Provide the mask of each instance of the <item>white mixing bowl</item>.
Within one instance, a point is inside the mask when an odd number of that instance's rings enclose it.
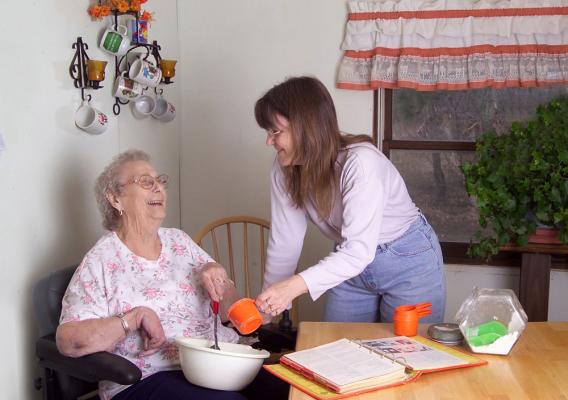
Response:
[[[213,389],[232,391],[237,391],[243,389],[255,378],[264,361],[271,354],[265,350],[258,350],[247,345],[219,342],[220,351],[209,348],[215,343],[211,340],[179,337],[174,340],[178,346],[181,365],[184,375],[188,381],[196,385]]]

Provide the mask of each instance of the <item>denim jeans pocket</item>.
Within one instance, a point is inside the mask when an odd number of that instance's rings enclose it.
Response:
[[[387,247],[387,251],[397,256],[409,257],[418,255],[432,249],[432,243],[421,229],[417,229],[404,235],[392,242]]]

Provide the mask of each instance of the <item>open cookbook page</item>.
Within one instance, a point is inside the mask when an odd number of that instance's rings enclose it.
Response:
[[[288,354],[280,360],[284,364],[310,374],[317,380],[321,380],[334,386],[339,387],[372,378],[384,376],[388,382],[395,376],[400,380],[405,379],[404,366],[367,349],[352,341],[346,339],[342,339],[337,341],[313,348]]]
[[[444,369],[457,368],[461,366],[472,366],[472,364],[480,364],[485,362],[475,357],[452,348],[442,345],[421,337],[417,337],[411,338],[402,336],[396,337],[356,341],[359,343],[401,363],[414,370],[425,371]]]

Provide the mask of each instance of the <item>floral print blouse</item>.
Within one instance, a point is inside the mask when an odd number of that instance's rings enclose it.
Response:
[[[137,306],[145,306],[154,310],[160,318],[167,341],[158,353],[144,357],[138,356],[142,349],[142,338],[137,330],[118,343],[112,352],[128,359],[141,369],[143,379],[156,372],[180,368],[177,348],[174,340],[176,336],[213,339],[213,319],[209,296],[200,284],[198,276],[203,264],[214,260],[185,233],[175,228],[160,228],[158,233],[162,244],[161,253],[157,260],[151,261],[133,254],[113,231],[103,236],[92,249],[88,252],[72,278],[63,299],[60,323],[113,316],[121,312],[126,312]],[[103,380],[99,386],[101,400],[106,400],[128,387]],[[236,342],[239,336],[233,330],[219,325],[219,341]]]

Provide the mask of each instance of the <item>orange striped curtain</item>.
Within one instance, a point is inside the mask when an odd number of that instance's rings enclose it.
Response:
[[[344,52],[338,73],[337,84],[339,88],[362,90],[382,88],[409,88],[426,91],[439,90],[459,90],[477,88],[529,87],[568,83],[568,0],[384,0],[374,2],[352,1],[348,3],[349,14],[342,48]]]

